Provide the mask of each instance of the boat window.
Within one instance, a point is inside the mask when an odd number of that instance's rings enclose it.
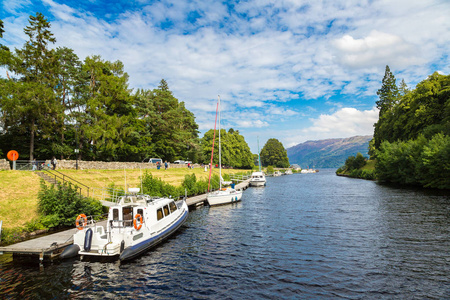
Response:
[[[167,204],[165,207],[164,205],[164,215],[167,216],[170,214],[169,207]]]
[[[113,209],[113,220],[119,220],[119,210],[117,209]]]
[[[123,207],[123,214],[124,226],[132,226],[133,215],[132,212],[132,207]]]
[[[163,217],[162,208],[159,208],[157,211],[157,220],[161,220]]]
[[[141,220],[145,221],[144,220],[143,216],[144,218],[143,209],[137,209],[137,214],[140,214],[141,215],[143,219]]]
[[[173,212],[177,210],[177,207],[174,201],[173,201],[169,203],[171,212]]]

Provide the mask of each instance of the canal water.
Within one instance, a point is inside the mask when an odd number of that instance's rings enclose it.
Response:
[[[13,261],[9,255],[0,256],[0,298],[51,299],[149,299],[153,298],[202,299],[291,299],[295,298],[320,299],[450,299],[450,197],[448,192],[389,187],[374,182],[334,176],[334,170],[322,170],[315,174],[298,174],[269,178],[265,188],[250,188],[245,191],[241,202],[233,205],[198,209],[191,212],[188,221],[176,235],[150,252],[128,263],[110,262],[87,262],[78,260],[58,261],[42,265]]]

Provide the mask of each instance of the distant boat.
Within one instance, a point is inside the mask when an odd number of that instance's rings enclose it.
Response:
[[[259,172],[253,172],[251,176],[250,183],[249,181],[250,186],[256,186],[254,187],[261,186],[265,186],[266,184],[266,180],[265,175],[261,170],[261,164],[259,146],[259,137],[258,140],[258,156]]]
[[[274,171],[273,175],[274,177],[281,176],[282,175],[280,171]]]
[[[231,187],[222,188],[223,181],[221,173],[221,141],[220,126],[221,122],[220,117],[220,95],[218,98],[216,114],[216,120],[217,118],[217,113],[219,117],[219,123],[218,121],[219,127],[219,190],[208,193],[207,197],[207,201],[210,206],[226,204],[234,202],[240,201],[242,197],[242,191],[235,190],[233,183]],[[212,166],[213,157],[214,149],[214,138],[213,142],[211,158],[211,166]],[[209,176],[209,182],[211,179],[211,175],[212,169],[211,167]]]
[[[75,224],[79,230],[73,235],[74,242],[71,246],[67,247],[60,256],[63,259],[77,256],[104,257],[119,257],[120,261],[130,260],[144,253],[170,236],[178,230],[186,220],[188,215],[188,208],[186,202],[183,200],[176,201],[169,198],[153,198],[147,195],[137,195],[138,189],[131,189],[133,194],[120,197],[115,205],[110,207],[108,217],[106,229],[102,226],[96,224],[91,217],[87,217],[83,214],[79,215]]]
[[[302,169],[301,172],[303,174],[314,173],[318,172],[318,170],[312,169]]]
[[[293,173],[291,169],[287,169],[289,170],[286,170],[284,174],[287,175],[292,175]]]

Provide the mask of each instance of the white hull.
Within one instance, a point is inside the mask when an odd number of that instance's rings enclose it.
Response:
[[[216,191],[208,194],[207,196],[207,200],[210,206],[227,204],[237,202],[241,200],[242,196],[242,191],[237,191],[233,189],[228,188],[228,189]]]
[[[264,186],[266,185],[266,181],[264,180],[265,181],[258,180],[260,181],[252,181],[251,179],[250,184],[250,186],[257,187]]]
[[[84,225],[74,236],[74,241],[73,248],[78,249],[77,254],[83,256],[87,256],[110,257],[119,256],[120,260],[126,260],[131,259],[145,252],[165,239],[175,232],[186,221],[188,214],[188,208],[185,201],[179,201],[175,203],[174,200],[166,198],[152,199],[149,196],[127,197],[135,200],[121,200],[116,206],[112,206],[109,211],[107,227],[100,226],[91,221]]]

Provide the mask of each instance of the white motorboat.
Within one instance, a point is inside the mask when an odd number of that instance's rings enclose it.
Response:
[[[263,172],[253,172],[251,176],[250,182],[250,186],[254,186],[256,187],[261,186],[265,186],[266,184],[266,180],[265,176]]]
[[[281,172],[279,171],[275,171],[273,174],[274,177],[281,176]]]
[[[256,187],[261,186],[265,186],[266,184],[266,180],[265,175],[261,170],[261,164],[259,148],[259,137],[258,140],[258,156],[259,172],[253,172],[251,176],[250,183],[249,181],[250,186],[254,186]]]
[[[79,255],[84,256],[109,257],[114,257],[118,256],[121,261],[132,259],[142,254],[167,238],[180,228],[187,218],[188,214],[188,206],[184,200],[175,201],[174,199],[166,198],[153,198],[147,195],[137,195],[138,189],[134,189],[134,194],[124,196],[120,197],[115,205],[110,207],[106,227],[97,224],[91,217],[87,217],[83,214],[79,215],[76,222],[78,232],[74,234],[74,244],[66,248],[60,256],[63,259]]]
[[[220,97],[219,95],[217,104],[216,117],[218,111],[219,120],[218,124],[219,124],[219,180],[219,190],[208,193],[207,197],[207,201],[210,206],[226,204],[236,202],[241,200],[242,196],[242,191],[236,190],[233,184],[230,185],[232,187],[222,188],[223,181],[221,171],[221,145],[220,122],[221,124],[220,115]],[[212,166],[213,159],[214,143],[214,139],[213,141],[212,151],[211,158],[211,166]],[[211,167],[209,176],[209,181],[211,178]],[[209,185],[208,188],[209,191]]]

